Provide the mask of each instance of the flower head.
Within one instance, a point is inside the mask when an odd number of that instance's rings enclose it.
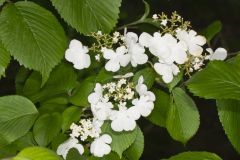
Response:
[[[74,68],[81,70],[82,69],[87,68],[89,67],[91,63],[90,56],[87,54],[89,50],[88,49],[85,45],[84,47],[81,42],[77,40],[73,39],[70,43],[69,48],[66,50],[65,55],[66,60],[73,63],[74,64]]]

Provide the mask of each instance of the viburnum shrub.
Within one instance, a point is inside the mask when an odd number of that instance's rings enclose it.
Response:
[[[139,119],[144,118],[157,126],[166,128],[171,137],[175,140],[186,144],[196,133],[200,124],[200,116],[196,105],[189,94],[207,99],[215,99],[217,103],[218,115],[227,136],[236,150],[240,152],[240,58],[237,53],[229,53],[221,46],[217,48],[211,48],[211,39],[221,30],[221,23],[217,21],[212,24],[200,34],[195,31],[190,22],[185,20],[176,11],[169,15],[162,13],[149,16],[149,6],[144,0],[145,8],[145,13],[139,20],[119,27],[116,26],[121,0],[50,0],[62,19],[77,32],[74,38],[68,32],[69,44],[66,36],[66,32],[52,13],[46,9],[33,2],[27,1],[12,2],[1,0],[2,8],[0,18],[0,75],[3,75],[12,57],[19,62],[21,66],[15,79],[16,95],[9,95],[0,97],[0,158],[11,158],[15,160],[65,159],[72,160],[82,159],[131,160],[139,160],[144,150],[144,135],[137,123]],[[216,154],[204,151],[192,152],[188,151],[174,156],[168,160],[222,160]],[[150,33],[136,28],[140,24],[147,24],[155,27],[155,31]]]

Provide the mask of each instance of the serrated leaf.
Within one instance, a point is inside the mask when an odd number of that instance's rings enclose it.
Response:
[[[125,132],[127,131],[120,132],[116,132],[111,129],[111,127],[110,123],[106,122],[102,127],[102,133],[106,133],[110,135],[112,139],[111,147],[112,151],[114,151],[118,154],[121,159],[122,157],[122,153],[133,144],[136,138],[137,134],[137,128],[132,131]]]
[[[139,160],[143,152],[144,148],[144,136],[140,128],[138,126],[137,130],[137,133],[135,141],[133,143],[123,154],[124,157],[129,160]]]
[[[138,82],[139,77],[142,76],[143,76],[144,80],[144,84],[146,84],[149,90],[153,85],[156,77],[156,74],[154,70],[155,69],[148,67],[150,68],[146,68],[139,71],[134,75],[133,80],[136,85]]]
[[[239,137],[240,130],[240,101],[234,100],[217,100],[217,105],[219,118],[222,124],[224,130],[227,136],[231,143],[237,151],[239,154],[240,152],[240,135]]]
[[[65,93],[65,94],[75,86],[77,81],[77,76],[72,66],[68,64],[62,63],[61,63],[52,71],[48,80],[42,88],[41,87],[41,77],[39,73],[35,72],[32,73],[27,80],[24,86],[23,90],[23,94],[34,102],[39,102],[50,98],[53,96],[60,94]]]
[[[77,122],[80,118],[82,112],[81,108],[74,106],[67,108],[62,114],[62,128],[63,132],[64,132],[70,128],[70,126],[73,122]]]
[[[219,156],[213,153],[205,152],[183,152],[185,153],[181,153],[170,158],[167,160],[222,160]]]
[[[173,95],[173,102],[170,107],[168,114],[167,121],[166,123],[167,129],[172,138],[183,143],[184,144],[191,138],[195,135],[198,129],[200,124],[199,113],[197,108],[193,100],[180,88],[175,88],[172,93]]]
[[[14,58],[18,60],[20,64],[22,64],[26,67],[38,71],[42,74],[43,78],[43,83],[46,82],[51,71],[62,59],[67,45],[66,40],[65,34],[63,29],[57,20],[52,13],[38,5],[32,2],[28,1],[21,1],[16,3],[10,3],[5,5],[1,13],[0,20],[0,37],[3,43],[6,48]]]
[[[61,115],[59,113],[55,113],[53,114],[45,114],[39,117],[35,123],[33,129],[33,131],[34,137],[37,143],[41,146],[46,146],[57,136],[61,129],[62,119]]]
[[[38,113],[38,112],[33,103],[25,97],[13,95],[14,96],[8,96],[0,97],[0,132],[0,142],[2,141],[1,139],[4,138],[3,142],[5,142],[5,144],[10,143],[21,137],[27,133],[32,126],[35,120]]]
[[[152,112],[147,118],[149,120],[154,124],[159,126],[162,127],[166,127],[166,123],[168,111],[170,107],[170,96],[166,93],[162,91],[159,89],[154,89],[153,92],[155,95],[156,99],[154,103],[154,108]]]
[[[208,42],[210,42],[214,37],[215,36],[220,32],[222,28],[222,24],[221,21],[214,21],[214,22],[210,24],[207,28],[203,30],[202,34],[206,37]]]
[[[47,160],[61,160],[61,158],[54,152],[53,151],[46,148],[40,147],[30,147],[23,149],[17,156],[12,159],[15,160],[44,160],[42,159]]]
[[[102,31],[107,33],[111,31],[116,24],[117,22],[119,12],[119,8],[121,4],[121,0],[106,0],[102,1],[96,0],[71,0],[65,1],[67,0],[51,0],[53,4],[60,14],[63,19],[74,28],[81,33],[86,34],[90,34],[91,32]]]
[[[201,71],[197,73],[187,82],[187,86],[192,93],[197,96],[202,97],[206,99],[236,99],[240,100],[240,64],[230,64],[225,62],[219,61],[212,61],[206,68]]]
[[[88,98],[89,95],[93,90],[95,86],[95,77],[89,77],[82,82],[80,82],[80,84],[76,89],[73,94],[70,98],[71,99],[69,99],[71,103],[77,106],[81,106],[84,107],[89,105]]]
[[[0,42],[0,78],[5,75],[5,71],[7,67],[10,62],[11,56],[10,58],[10,53],[6,50],[1,41]]]

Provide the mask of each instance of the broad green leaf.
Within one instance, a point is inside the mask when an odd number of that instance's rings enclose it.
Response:
[[[24,149],[17,155],[17,156],[12,159],[15,160],[61,160],[61,158],[54,152],[53,151],[46,148],[40,147],[29,147]]]
[[[1,41],[0,42],[0,78],[5,75],[5,71],[7,67],[10,62],[10,53],[6,50]]]
[[[17,73],[17,74],[15,78],[15,82],[16,94],[21,95],[23,95],[23,89],[26,81],[31,73],[32,72],[28,69],[22,66]]]
[[[116,132],[111,129],[111,127],[110,123],[106,122],[102,127],[102,133],[106,133],[110,135],[112,137],[112,141],[111,146],[112,151],[114,151],[118,154],[121,159],[122,157],[123,152],[133,144],[136,138],[138,130],[137,128],[132,131],[125,132],[127,131],[120,132]]]
[[[137,135],[135,140],[131,146],[123,153],[123,155],[126,159],[133,160],[139,160],[143,152],[144,148],[144,137],[142,132],[140,128],[138,126],[137,131]]]
[[[195,135],[200,125],[199,114],[198,110],[193,100],[180,88],[175,88],[172,93],[173,95],[173,101],[171,105],[169,110],[166,124],[167,128],[168,131],[172,138],[185,144],[191,138]]]
[[[121,0],[105,0],[103,1],[95,0],[51,0],[53,4],[60,14],[63,19],[74,28],[81,33],[85,34],[89,34],[92,32],[101,31],[106,32],[110,32],[116,24],[117,22],[119,12],[119,8],[121,4]]]
[[[35,120],[38,113],[38,112],[33,103],[25,97],[13,95],[14,96],[8,96],[0,97],[0,132],[0,143],[2,140],[1,141],[2,137],[6,143],[10,143],[21,137],[27,133],[32,126]]]
[[[222,160],[219,156],[213,153],[205,152],[185,152],[181,153],[170,158],[167,160]]]
[[[20,64],[21,64],[28,68],[38,71],[42,74],[43,78],[43,85],[48,78],[50,72],[62,59],[67,45],[65,36],[64,31],[60,24],[51,12],[32,2],[28,1],[21,1],[16,3],[10,3],[5,5],[1,13],[0,20],[0,37],[3,43],[6,48],[14,58],[18,60]]]
[[[41,103],[40,102],[40,107],[38,109],[40,114],[50,113],[59,112],[57,113],[62,113],[68,106],[68,102],[67,98],[69,97],[59,97],[61,96],[54,98],[48,100]]]
[[[143,76],[144,80],[144,84],[146,84],[149,90],[153,85],[156,77],[156,74],[154,70],[155,69],[150,68],[147,68],[143,69],[139,71],[134,75],[133,80],[136,85],[138,82],[139,77],[142,76]]]
[[[219,118],[222,124],[224,130],[227,136],[231,143],[238,152],[239,154],[240,152],[240,135],[239,137],[240,129],[240,101],[234,100],[217,100],[217,106],[218,110]]]
[[[212,61],[206,68],[199,72],[194,75],[187,83],[187,85],[189,89],[194,95],[207,99],[235,99],[240,100],[240,64],[230,64],[225,62],[219,61]]]
[[[147,118],[149,120],[154,124],[159,126],[162,127],[166,127],[166,123],[168,111],[170,107],[170,96],[166,93],[162,91],[159,89],[154,89],[153,92],[155,95],[156,99],[154,103],[154,108],[152,112]]]
[[[55,151],[56,151],[60,144],[64,143],[68,138],[69,140],[69,135],[63,133],[59,133],[52,141],[51,144],[51,148]]]
[[[29,132],[23,136],[15,141],[13,143],[14,147],[15,145],[17,149],[20,150],[24,149],[25,148],[37,145],[34,139],[33,134],[32,132]]]
[[[87,158],[83,160],[127,160],[129,159],[126,159],[123,157],[120,159],[118,155],[116,154],[118,153],[112,152],[111,153],[102,157],[98,157],[92,156],[88,158]],[[76,160],[74,159],[66,159],[69,160]],[[80,159],[81,160],[82,160],[84,159]]]
[[[76,89],[73,94],[70,98],[71,99],[69,99],[71,103],[77,106],[81,106],[84,107],[89,105],[88,99],[89,93],[90,95],[91,91],[92,93],[95,86],[95,77],[90,77],[86,79],[82,82],[80,82],[80,84]]]
[[[41,87],[41,76],[37,72],[33,72],[29,77],[26,82],[23,89],[23,94],[33,101],[33,102],[37,102],[45,100],[50,98],[53,96],[64,93],[66,94],[69,91],[76,85],[77,76],[74,70],[71,65],[63,63],[61,63],[52,71],[48,80],[42,88]]]
[[[209,25],[206,29],[203,30],[202,34],[206,37],[208,42],[209,42],[220,32],[222,28],[222,24],[221,21],[214,21],[213,23]]]
[[[179,82],[183,79],[184,73],[183,75],[183,71],[182,71],[176,76],[175,76],[171,83],[168,83],[167,85],[170,91],[172,91],[174,88],[175,87],[177,86]]]
[[[74,106],[67,108],[62,114],[62,128],[63,132],[64,132],[70,128],[70,126],[73,122],[77,122],[80,118],[82,110],[81,109],[81,108]]]
[[[61,116],[59,113],[56,113],[52,114],[45,114],[39,117],[34,125],[33,130],[34,137],[37,143],[41,146],[46,146],[57,136],[61,129],[62,121]]]
[[[102,68],[96,78],[96,82],[103,84],[107,83],[112,80],[114,75],[113,72],[109,72],[104,69],[106,68],[103,68],[103,70]]]

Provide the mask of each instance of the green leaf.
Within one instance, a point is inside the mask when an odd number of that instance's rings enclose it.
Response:
[[[222,24],[221,21],[214,21],[214,22],[210,24],[207,28],[203,30],[202,34],[206,37],[208,42],[209,42],[220,32],[222,28]]]
[[[50,98],[53,96],[64,93],[66,94],[69,91],[76,85],[77,76],[72,66],[68,64],[62,63],[61,63],[52,71],[48,80],[42,88],[41,87],[41,76],[37,72],[33,72],[29,77],[26,82],[23,89],[23,94],[34,102],[37,102],[45,100]]]
[[[8,96],[0,97],[0,132],[0,143],[2,140],[6,142],[5,144],[10,143],[21,137],[27,133],[32,126],[35,120],[38,113],[38,112],[33,103],[24,97],[14,95],[12,96]]]
[[[205,152],[183,152],[185,153],[181,153],[170,158],[167,160],[222,160],[219,156],[213,153]]]
[[[139,160],[143,152],[144,148],[144,137],[142,132],[140,128],[138,126],[137,131],[137,135],[135,141],[133,143],[123,154],[126,159],[133,160]]]
[[[240,152],[240,135],[239,137],[240,129],[240,101],[234,100],[217,100],[217,106],[218,110],[219,118],[222,124],[224,130],[227,136],[231,143],[237,151],[239,154]]]
[[[147,118],[149,120],[154,124],[159,126],[162,127],[166,127],[166,123],[168,111],[170,107],[170,96],[166,93],[162,91],[159,89],[154,89],[153,92],[155,95],[156,99],[154,103],[154,108],[152,112]]]
[[[1,41],[0,42],[0,78],[5,75],[5,70],[10,62],[10,53],[6,50]]]
[[[70,98],[71,99],[69,99],[71,103],[77,106],[81,106],[84,107],[89,105],[88,98],[89,95],[93,90],[95,86],[95,77],[90,77],[86,79],[82,82],[81,83],[76,89],[73,94]]]
[[[114,75],[113,72],[109,72],[104,69],[106,68],[102,68],[96,78],[96,82],[103,84],[110,82],[113,78]]]
[[[206,68],[199,72],[194,75],[187,83],[187,85],[189,89],[194,95],[207,99],[236,99],[240,100],[240,64],[230,64],[225,62],[219,61],[212,61]]]
[[[168,83],[167,85],[170,91],[171,92],[174,88],[175,87],[177,86],[179,82],[183,79],[184,73],[183,75],[183,71],[181,71],[176,77],[175,75],[171,83]]]
[[[28,1],[21,1],[16,3],[10,3],[5,6],[4,7],[1,13],[0,20],[0,37],[3,43],[6,48],[14,58],[18,60],[20,64],[22,64],[26,67],[38,71],[42,74],[43,78],[43,85],[48,78],[49,74],[54,67],[60,62],[63,57],[67,44],[66,38],[63,29],[57,20],[52,13],[38,5],[32,2]]]
[[[33,130],[34,137],[37,143],[41,146],[46,146],[57,136],[61,129],[62,121],[61,116],[59,113],[56,113],[52,114],[45,114],[39,117],[34,125]]]
[[[12,159],[15,160],[61,160],[61,158],[57,155],[56,154],[56,153],[46,148],[40,147],[30,147],[23,149],[17,156]]]
[[[22,66],[17,73],[16,77],[15,78],[15,82],[16,94],[23,95],[23,90],[25,83],[27,79],[31,73],[32,72],[28,69],[27,69],[23,66]]]
[[[116,24],[117,22],[119,12],[119,8],[121,4],[121,0],[106,0],[102,1],[96,0],[67,0],[69,1],[63,0],[51,0],[53,4],[60,14],[63,19],[74,28],[81,33],[86,34],[90,34],[91,32],[95,32],[99,30],[107,33],[111,31]]]
[[[153,85],[156,77],[156,74],[154,70],[155,69],[148,67],[150,68],[146,68],[139,71],[134,75],[133,80],[136,85],[138,82],[139,77],[142,76],[143,76],[144,80],[144,84],[146,84],[149,90]]]
[[[23,136],[15,141],[13,143],[14,147],[15,145],[17,149],[20,150],[24,149],[25,148],[37,145],[34,139],[33,134],[32,132],[29,132]]]
[[[172,93],[173,93],[173,102],[170,107],[166,123],[167,129],[172,138],[185,144],[191,138],[195,135],[200,125],[199,114],[198,110],[193,100],[180,88],[175,88]]]
[[[81,108],[74,106],[67,108],[62,114],[62,128],[63,132],[64,132],[69,129],[70,125],[74,122],[76,122],[80,119],[81,113],[82,112]]]
[[[120,132],[116,132],[111,129],[111,127],[110,123],[106,122],[108,123],[104,123],[104,125],[102,127],[102,133],[106,133],[110,135],[112,137],[112,141],[111,146],[112,151],[114,151],[118,154],[121,159],[122,157],[122,153],[133,144],[136,138],[138,130],[137,128],[132,131],[126,132],[127,131]]]

